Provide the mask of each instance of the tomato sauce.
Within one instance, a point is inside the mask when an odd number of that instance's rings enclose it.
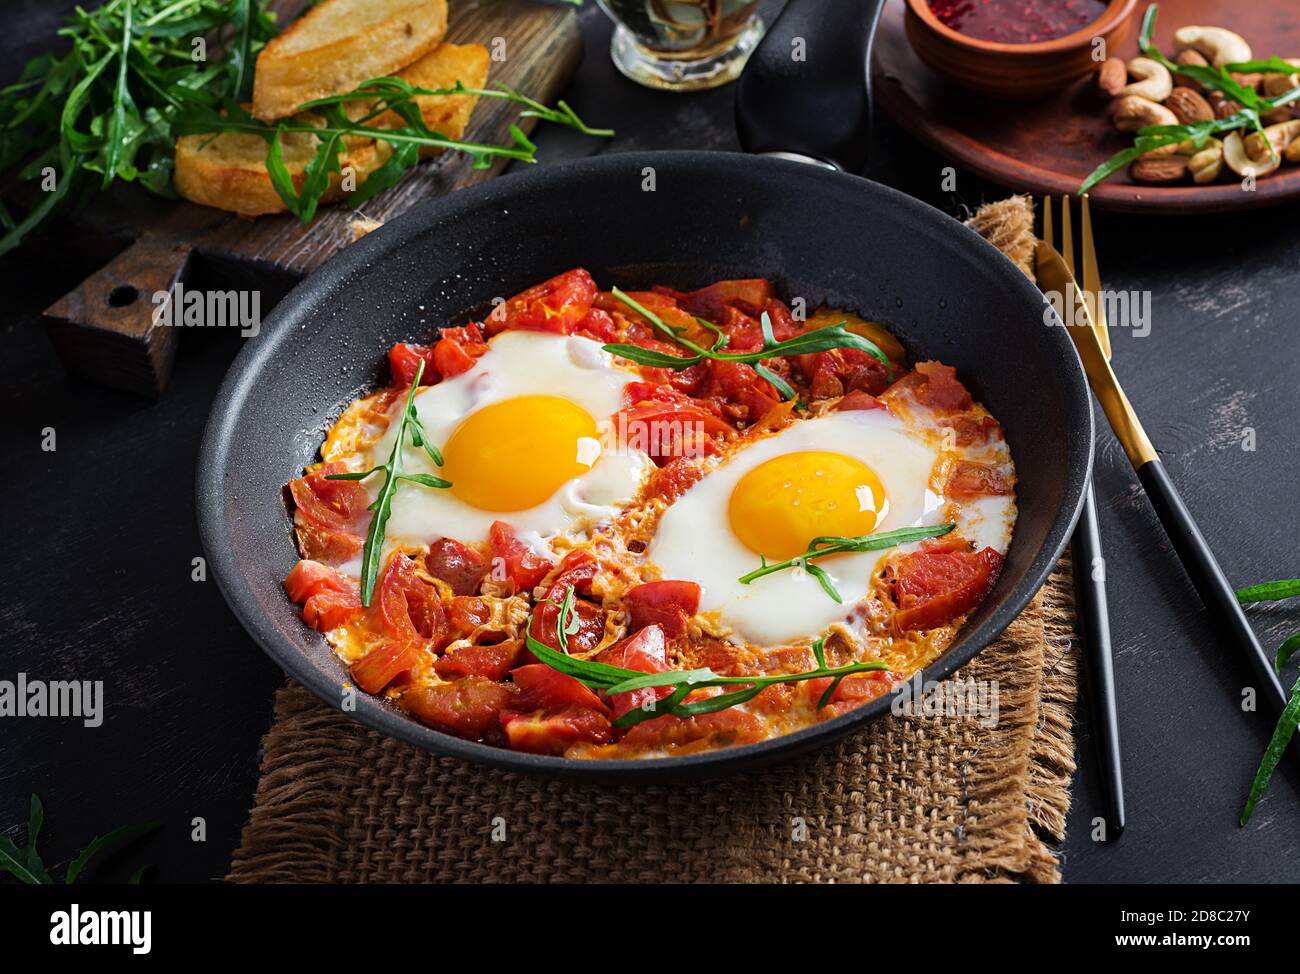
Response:
[[[970,38],[1010,44],[1028,44],[1053,40],[1074,33],[1099,18],[1108,6],[1107,0],[930,0],[930,9],[943,24]]]

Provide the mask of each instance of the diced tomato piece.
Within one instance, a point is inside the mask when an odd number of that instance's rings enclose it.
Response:
[[[400,552],[393,555],[378,585],[378,612],[385,632],[399,642],[403,641],[436,649],[444,643],[448,634],[445,613],[436,589],[416,574],[414,562]]]
[[[408,387],[414,382],[421,360],[426,365],[421,376],[421,385],[430,385],[439,381],[441,374],[435,359],[435,348],[431,347],[406,343],[396,343],[389,351],[389,362],[393,386]]]
[[[671,460],[653,474],[647,490],[647,497],[661,497],[671,503],[683,494],[703,477],[705,471],[690,458],[683,457]]]
[[[968,461],[959,461],[954,465],[949,474],[945,490],[946,496],[959,498],[992,495],[1009,495],[1014,493],[1014,486],[1009,475],[1000,468]]]
[[[659,625],[650,625],[604,650],[598,658],[599,662],[645,673],[660,673],[668,670],[664,632]],[[615,719],[635,708],[646,706],[657,700],[672,695],[673,687],[646,688],[609,696],[606,700]]]
[[[708,362],[710,375],[699,395],[706,396],[716,396],[740,408],[740,418],[750,423],[755,422],[780,403],[780,399],[772,385],[760,377],[753,367],[744,363],[712,360]],[[769,360],[766,365],[779,374],[784,367],[779,360]]]
[[[836,348],[821,352],[798,356],[796,361],[810,387],[811,396],[815,399],[834,398],[858,390],[877,396],[887,388],[888,370],[884,363],[860,349],[848,348]]]
[[[623,742],[633,742],[659,746],[680,746],[706,740],[719,747],[753,742],[762,738],[762,721],[754,714],[732,708],[714,713],[699,715],[683,719],[670,715],[647,720],[633,726],[623,738]]]
[[[346,468],[340,463],[327,463],[303,477],[290,482],[289,487],[298,512],[315,525],[328,531],[353,534],[363,533],[369,521],[369,495],[360,482],[352,480],[330,480],[328,476],[345,472]]]
[[[468,676],[450,683],[414,688],[403,694],[399,701],[400,706],[422,722],[437,729],[470,739],[480,739],[497,730],[502,712],[515,701],[515,693],[506,686],[481,676]]]
[[[982,601],[994,584],[1002,565],[1002,556],[991,547],[977,551],[921,551],[902,556],[895,567],[894,597],[899,609],[895,616],[895,626],[901,631],[930,629],[950,623],[970,611]]]
[[[496,521],[490,527],[489,538],[494,554],[503,560],[506,576],[514,585],[516,592],[531,592],[554,567],[554,562],[539,556],[518,538],[510,525],[502,521]]]
[[[361,612],[362,606],[359,593],[354,591],[340,592],[326,590],[311,596],[303,603],[302,616],[305,623],[320,632],[326,632],[349,622]]]
[[[851,411],[888,410],[886,404],[873,395],[861,390],[852,390],[845,394],[835,408],[838,411]]]
[[[938,362],[918,362],[915,371],[927,380],[917,389],[917,400],[942,412],[952,412],[968,409],[972,404],[972,398],[962,383],[957,379],[955,369]]]
[[[522,693],[523,706],[527,709],[540,709],[565,706],[572,704],[605,712],[607,708],[594,691],[576,679],[560,672],[545,664],[537,663],[515,668],[510,674],[515,685]]]
[[[540,754],[561,755],[576,743],[606,744],[612,739],[612,727],[607,717],[597,710],[571,705],[558,710],[526,713],[508,711],[501,714],[501,721],[510,747],[515,750]]]
[[[518,640],[510,640],[499,644],[464,646],[439,658],[434,664],[434,670],[441,677],[448,680],[468,676],[479,676],[496,681],[503,680],[518,659],[523,643]]]
[[[1000,427],[996,419],[988,415],[975,416],[967,413],[950,418],[949,422],[955,433],[956,442],[958,446],[966,446],[986,443],[998,433]]]
[[[377,694],[402,675],[416,667],[426,658],[418,643],[392,639],[386,641],[371,651],[365,656],[351,664],[350,673],[357,686],[368,693]]]
[[[302,603],[312,596],[328,591],[339,593],[355,592],[358,588],[356,584],[332,568],[315,561],[303,559],[299,561],[287,576],[284,584],[290,599],[296,603]]]
[[[331,565],[341,565],[355,558],[363,550],[363,539],[361,535],[348,532],[337,532],[319,527],[301,515],[301,512],[295,512],[295,524],[300,552],[303,558]]]
[[[454,596],[446,612],[450,630],[459,637],[467,636],[479,627],[486,624],[492,618],[492,610],[490,605],[485,599],[472,596]]]
[[[751,317],[757,317],[767,306],[768,301],[776,296],[771,283],[765,279],[738,279],[720,281],[700,289],[682,295],[680,301],[682,308],[721,325],[729,308],[737,310]]]
[[[617,336],[617,326],[613,318],[607,311],[597,308],[592,308],[574,325],[571,333],[605,343],[613,342]]]
[[[659,625],[668,639],[677,638],[686,633],[688,619],[698,612],[701,593],[701,587],[695,582],[672,580],[663,580],[641,584],[629,590],[624,599],[630,614],[630,627],[633,631],[654,625]]]
[[[465,596],[477,594],[483,579],[489,570],[490,564],[487,558],[476,550],[450,538],[442,538],[432,544],[425,558],[425,566],[429,573],[447,583],[456,595]]]
[[[803,332],[803,324],[796,320],[786,304],[778,298],[772,297],[767,300],[764,308],[767,312],[772,325],[773,337],[778,341],[785,341]]]
[[[566,272],[525,290],[497,307],[484,323],[491,336],[508,328],[570,334],[586,316],[596,297],[598,289],[589,273],[580,267]]]
[[[841,681],[835,692],[820,713],[826,719],[838,716],[880,697],[889,691],[894,684],[895,674],[884,670],[848,677]],[[819,702],[832,681],[829,677],[805,682],[799,684],[814,706]]]
[[[660,466],[675,458],[707,456],[718,451],[715,437],[724,436],[734,431],[720,417],[683,396],[682,401],[670,402],[649,398],[626,407],[615,415],[615,424],[627,447],[643,451]]]
[[[529,631],[533,638],[554,649],[560,649],[557,633],[557,621],[567,590],[571,587],[576,595],[591,595],[591,583],[598,566],[595,558],[586,550],[576,549],[566,554],[560,564],[558,573],[548,588],[544,600],[535,607]],[[574,632],[566,633],[568,652],[584,653],[594,650],[604,636],[606,612],[600,605],[576,597],[572,603],[576,627]]]
[[[477,325],[471,324],[465,327],[444,329],[438,342],[433,348],[433,361],[439,374],[445,379],[461,374],[472,368],[478,358],[487,352],[489,347],[482,337]]]

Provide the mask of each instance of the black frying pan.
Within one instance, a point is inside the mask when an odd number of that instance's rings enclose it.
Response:
[[[348,402],[384,381],[384,353],[396,340],[427,340],[437,327],[481,316],[494,297],[507,296],[575,265],[588,268],[602,287],[642,288],[657,282],[688,289],[727,277],[771,277],[783,296],[848,308],[889,324],[913,355],[947,362],[1004,426],[1018,471],[1019,519],[999,582],[945,655],[923,675],[941,680],[978,653],[1024,608],[1056,563],[1078,514],[1092,456],[1092,414],[1083,372],[1064,328],[1045,326],[1041,293],[990,244],[952,219],[894,190],[832,170],[826,163],[847,161],[856,168],[865,159],[863,78],[876,5],[858,0],[794,0],[770,32],[738,89],[738,120],[747,146],[819,160],[821,164],[727,153],[679,152],[616,154],[512,175],[421,205],[345,250],[292,290],[237,358],[218,395],[200,452],[197,501],[203,543],[223,594],[250,634],[288,673],[334,707],[340,705],[346,672],[321,636],[304,625],[281,585],[297,558],[282,487],[316,457],[326,427]],[[360,694],[354,716],[371,727],[439,753],[529,773],[587,779],[645,780],[750,768],[828,742],[886,712],[892,698],[883,698],[832,721],[753,745],[658,761],[582,761],[514,752],[458,739],[429,729],[376,699]],[[791,37],[804,37],[808,60],[790,61]],[[794,120],[787,143],[779,141],[781,116]],[[654,170],[655,191],[642,191],[647,167]],[[824,116],[798,104],[811,93]]]

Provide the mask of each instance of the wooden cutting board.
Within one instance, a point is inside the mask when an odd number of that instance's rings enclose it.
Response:
[[[194,276],[220,282],[222,289],[260,290],[262,314],[296,282],[351,242],[355,211],[345,205],[324,208],[308,229],[291,216],[270,216],[251,220],[184,201],[160,203],[139,187],[126,187],[130,202],[122,205],[133,241],[112,260],[45,311],[49,334],[65,367],[76,376],[151,397],[163,392],[184,328],[154,325],[152,296]],[[521,0],[451,0],[447,41],[484,44],[493,54],[488,83],[501,82],[551,105],[581,59],[581,38],[574,10]],[[474,170],[466,156],[446,153],[408,173],[401,183],[364,204],[363,215],[380,221],[392,218],[420,202],[492,178],[506,165],[505,159],[484,170]],[[464,138],[493,144],[506,141],[511,123],[530,131],[536,120],[517,118],[522,106],[499,99],[480,98]]]
[[[1104,102],[1094,93],[1091,75],[1040,101],[1014,103],[967,91],[941,78],[918,59],[904,31],[904,0],[890,0],[881,18],[874,49],[873,94],[899,124],[936,151],[989,180],[1019,192],[1056,195],[1072,193],[1097,166],[1132,143],[1131,137],[1114,130]],[[1300,198],[1300,166],[1284,166],[1279,171],[1258,180],[1253,191],[1245,192],[1237,181],[1228,180],[1205,186],[1186,184],[1155,186],[1133,183],[1123,170],[1093,188],[1089,194],[1095,208],[1156,215],[1173,215],[1228,211],[1278,204]],[[1226,3],[1221,0],[1161,0],[1154,42],[1167,54],[1173,51],[1172,33],[1187,23],[1217,25],[1237,31],[1251,44],[1256,57],[1300,57],[1300,5],[1294,0],[1253,0],[1249,3]],[[1136,56],[1140,22],[1149,2],[1141,0],[1134,9],[1128,35],[1113,53],[1127,60]]]

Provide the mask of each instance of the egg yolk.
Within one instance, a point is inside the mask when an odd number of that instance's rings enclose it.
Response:
[[[746,473],[734,488],[729,501],[729,520],[735,536],[752,551],[774,560],[785,560],[805,553],[812,538],[823,536],[853,537],[871,533],[886,511],[886,495],[879,477],[869,466],[850,456],[834,452],[806,451],[776,456]]]
[[[556,396],[534,395],[509,399],[489,405],[472,414],[455,429],[443,448],[444,464],[439,474],[452,483],[451,493],[470,506],[486,511],[511,512],[533,508],[549,499],[564,483],[590,470],[600,452],[595,419],[571,401]]]

